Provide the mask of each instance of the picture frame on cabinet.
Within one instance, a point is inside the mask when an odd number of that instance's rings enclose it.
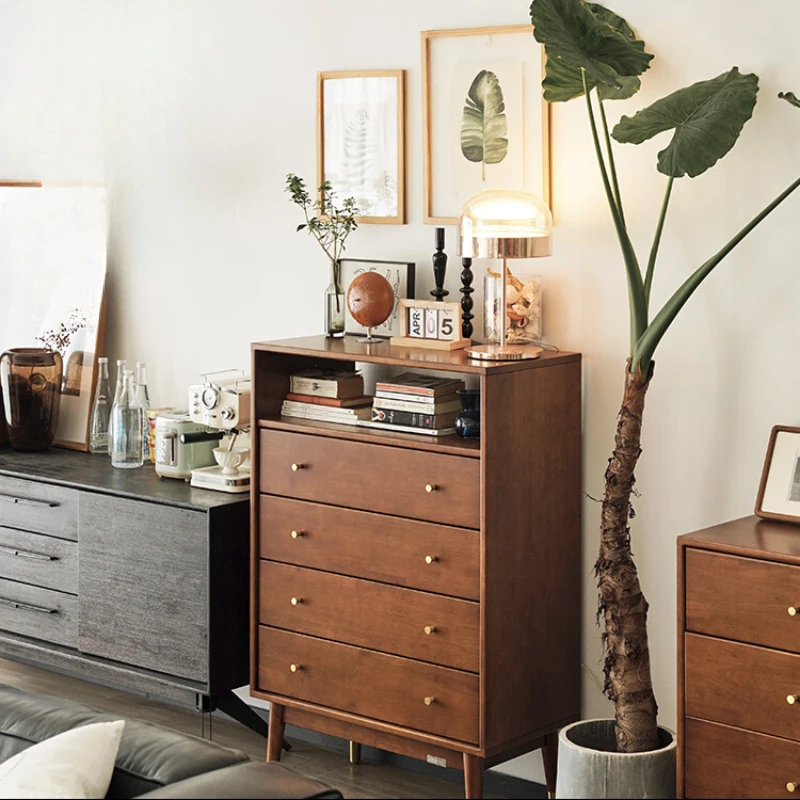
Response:
[[[421,32],[423,147],[423,221],[427,224],[455,224],[464,202],[478,192],[494,188],[527,190],[538,195],[551,206],[550,151],[550,105],[543,100],[541,85],[544,74],[544,49],[534,40],[532,25],[425,31]],[[486,113],[481,97],[496,96],[498,135],[485,142],[483,119]]]
[[[343,292],[346,298],[348,289],[354,278],[364,272],[376,271],[386,278],[392,287],[395,299],[394,308],[385,322],[371,329],[371,335],[385,338],[397,335],[400,324],[400,300],[413,298],[415,290],[415,262],[345,258],[340,260],[341,268],[341,283]],[[354,334],[363,335],[369,332],[367,328],[356,321],[349,312],[345,310],[345,334]]]
[[[317,73],[317,186],[329,181],[333,191],[341,198],[354,197],[361,213],[356,218],[357,223],[405,224],[405,69],[389,70],[333,71]]]
[[[800,427],[774,426],[771,432],[756,501],[755,514],[759,517],[787,522],[800,523]]]

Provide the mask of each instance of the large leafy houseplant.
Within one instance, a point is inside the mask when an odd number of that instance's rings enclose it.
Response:
[[[653,57],[625,20],[601,5],[583,0],[532,0],[530,11],[536,40],[544,45],[546,56],[544,96],[548,102],[562,102],[581,96],[585,99],[597,161],[626,271],[630,319],[630,351],[626,366],[623,398],[617,421],[614,449],[606,470],[601,516],[599,556],[594,567],[599,589],[598,616],[603,625],[605,692],[614,706],[617,747],[621,753],[651,751],[658,747],[657,710],[651,679],[646,620],[648,606],[641,588],[631,549],[630,522],[634,472],[641,452],[640,439],[645,396],[653,376],[655,349],[687,301],[723,258],[800,185],[797,179],[714,254],[692,272],[659,309],[651,311],[651,292],[657,256],[675,179],[702,175],[732,148],[756,104],[758,77],[735,68],[711,80],[701,81],[661,99],[630,117],[624,116],[610,132],[606,112],[606,101],[631,98],[640,88],[640,79]],[[671,130],[671,141],[658,155],[657,170],[666,176],[665,193],[647,261],[642,270],[627,227],[611,141],[638,144]],[[780,95],[797,106],[798,101],[789,93]]]

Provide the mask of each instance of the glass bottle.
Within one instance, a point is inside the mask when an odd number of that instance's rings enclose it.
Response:
[[[109,427],[112,402],[110,395],[110,387],[108,365],[108,358],[100,357],[98,361],[98,376],[94,402],[91,419],[90,436],[90,452],[107,454],[109,450]]]
[[[125,370],[120,398],[114,404],[111,414],[110,436],[111,446],[111,458],[112,466],[123,468],[133,468],[143,466],[143,412],[135,393],[134,382],[134,374],[132,370]]]
[[[112,411],[113,409],[113,405],[117,402],[121,395],[122,391],[124,374],[127,362],[123,359],[118,359],[116,362],[116,379],[114,397],[112,403]],[[108,448],[108,453],[110,456],[112,451],[111,444],[111,440],[110,431],[109,429]]]
[[[332,275],[331,282],[325,291],[324,300],[324,316],[325,332],[328,337],[343,337],[345,324],[345,298],[341,283],[341,264],[332,262]]]
[[[150,451],[148,437],[148,427],[147,412],[150,407],[150,403],[149,392],[147,383],[146,366],[146,362],[136,362],[136,396],[142,408],[143,420],[143,457],[144,461],[150,460]]]

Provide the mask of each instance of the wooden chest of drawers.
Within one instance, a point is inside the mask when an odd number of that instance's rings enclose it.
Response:
[[[464,770],[467,797],[481,796],[483,768],[543,746],[549,783],[554,780],[556,730],[579,716],[580,540],[580,357],[576,354],[549,355],[539,361],[488,365],[468,361],[462,353],[394,353],[386,343],[374,351],[352,339],[314,339],[253,344],[254,475],[252,485],[253,576],[251,694],[271,702],[268,759],[278,759],[283,726],[288,722]],[[311,366],[353,368],[358,362],[478,376],[483,402],[482,441],[421,436],[284,418],[279,414],[292,372]]]
[[[774,798],[795,796],[800,787],[800,527],[758,519],[754,515],[678,538],[678,586],[679,721],[678,782],[680,798]]]

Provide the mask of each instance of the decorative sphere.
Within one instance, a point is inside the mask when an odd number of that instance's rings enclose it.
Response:
[[[395,301],[393,290],[388,280],[377,272],[371,271],[362,273],[353,279],[347,291],[347,304],[349,312],[355,321],[368,328],[380,325],[391,315]]]

